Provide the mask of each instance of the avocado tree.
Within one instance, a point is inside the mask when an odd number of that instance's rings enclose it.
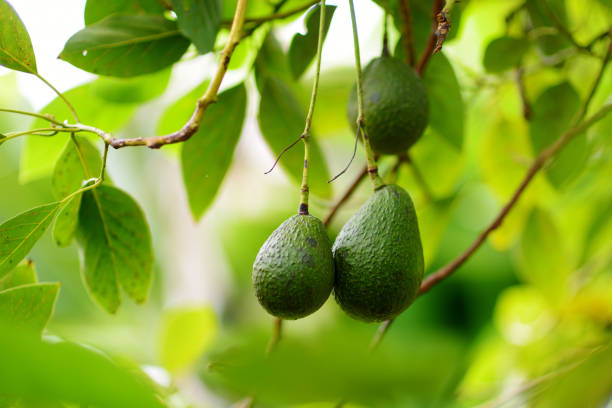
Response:
[[[604,407],[612,401],[612,187],[612,3],[607,0],[341,0],[159,0],[85,1],[83,25],[57,51],[67,70],[91,73],[89,81],[61,93],[48,79],[34,52],[37,48],[18,12],[32,5],[21,0],[0,0],[0,245],[0,404],[9,407],[422,407],[520,406],[539,407]],[[34,110],[16,80],[34,77],[57,96],[45,106]],[[61,24],[51,19],[42,29],[50,33]]]

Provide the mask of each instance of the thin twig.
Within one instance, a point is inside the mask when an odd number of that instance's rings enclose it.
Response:
[[[432,29],[427,41],[426,45],[419,59],[416,70],[419,75],[423,76],[425,69],[430,57],[431,57],[436,43],[437,16],[442,9],[444,4],[444,0],[434,0],[432,11]]]
[[[53,124],[61,127],[65,127],[63,123],[59,121],[58,121],[50,115],[46,114],[42,114],[24,111],[12,109],[2,108],[0,108],[0,112],[12,113],[17,114],[24,115],[41,119]]]
[[[306,136],[302,134],[293,142],[290,145],[286,147],[280,152],[272,166],[268,171],[264,172],[264,174],[268,174],[272,172],[284,154],[285,153],[293,147],[301,140]]]
[[[409,0],[399,0],[398,4],[400,12],[400,16],[402,20],[402,25],[401,30],[402,34],[402,38],[401,38],[404,50],[405,58],[406,63],[411,66],[415,66],[415,56],[414,41],[412,23],[412,15]]]
[[[523,79],[524,69],[521,67],[517,67],[515,71],[515,76],[522,106],[522,113],[525,120],[530,121],[532,113],[530,104],[527,98],[525,87]]]
[[[345,167],[338,173],[332,178],[327,182],[330,183],[334,181],[344,174],[349,168],[353,161],[356,155],[357,147],[359,139],[361,128],[361,122],[358,122],[357,127],[355,134],[355,138],[354,142],[353,151],[350,159]]]
[[[74,119],[78,122],[80,122],[79,116],[74,108],[67,98],[48,81],[46,79],[36,72],[33,72],[33,76],[34,75],[38,78],[56,93],[63,101],[66,105],[70,111]]]
[[[323,223],[324,226],[328,226],[342,205],[349,199],[360,184],[363,179],[367,176],[368,172],[367,165],[362,170],[342,196],[333,206],[329,211],[326,217],[324,218]]]

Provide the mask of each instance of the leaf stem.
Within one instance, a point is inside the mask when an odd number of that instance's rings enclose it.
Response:
[[[43,77],[38,73],[32,73],[38,78],[56,93],[63,101],[66,105],[70,111],[74,119],[78,122],[80,122],[80,120],[76,111],[72,105],[66,97],[49,82]]]
[[[45,114],[34,113],[30,112],[12,109],[2,108],[0,108],[0,112],[12,113],[39,118],[48,122],[54,124],[58,126],[64,127],[64,124],[62,122],[58,121],[49,115]]]
[[[357,129],[357,133],[361,133],[366,155],[368,170],[367,170],[374,188],[375,190],[385,185],[384,183],[378,174],[378,170],[376,160],[365,129],[364,116],[363,92],[362,81],[362,74],[359,43],[354,5],[353,0],[349,0],[354,45],[355,63],[357,74],[357,92],[358,108]]]
[[[415,65],[415,57],[414,40],[412,22],[412,13],[410,4],[408,0],[399,0],[398,4],[402,21],[402,36],[401,40],[403,45],[405,56],[405,61],[408,65],[413,66]]]
[[[434,0],[433,4],[432,13],[432,28],[425,47],[421,55],[417,64],[416,70],[419,75],[423,76],[425,69],[430,57],[431,57],[436,44],[437,16],[442,10],[444,4],[444,0]]]
[[[274,318],[274,325],[273,334],[268,344],[266,351],[266,357],[268,357],[274,350],[281,339],[282,335],[282,331],[283,321],[281,318]]]

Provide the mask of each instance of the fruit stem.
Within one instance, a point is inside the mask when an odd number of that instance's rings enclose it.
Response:
[[[359,43],[356,20],[353,0],[349,0],[353,34],[354,46],[355,62],[357,74],[357,93],[358,107],[357,130],[358,134],[360,132],[362,137],[365,150],[368,168],[368,173],[375,190],[376,190],[385,185],[382,179],[378,174],[378,170],[376,160],[367,135],[366,130],[365,132],[362,80],[362,72],[361,68]]]
[[[301,137],[304,143],[304,164],[301,188],[300,204],[298,213],[302,215],[308,215],[309,186],[308,185],[310,149],[310,131],[318,90],[320,73],[322,49],[325,31],[325,10],[326,12],[325,0],[320,0],[320,16],[318,38],[316,58],[315,74],[309,108],[305,123],[305,127]]]

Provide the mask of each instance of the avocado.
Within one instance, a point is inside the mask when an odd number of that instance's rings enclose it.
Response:
[[[429,104],[427,95],[424,85],[412,67],[400,60],[389,56],[382,56],[371,61],[364,70],[362,76],[364,107],[364,117],[365,129],[374,151],[381,154],[396,154],[404,152],[420,138],[427,125],[429,116]],[[347,115],[350,123],[355,128],[358,115],[357,90],[355,85],[352,89],[347,108]]]
[[[402,312],[412,303],[416,296],[423,278],[424,270],[423,254],[416,214],[411,198],[405,190],[396,185],[385,185],[374,192],[367,202],[356,212],[342,228],[336,239],[332,250],[336,268],[336,277],[334,289],[335,298],[340,307],[351,317],[368,322],[383,321],[393,318]]]
[[[307,316],[320,308],[330,295],[334,281],[334,263],[331,250],[331,243],[322,222],[316,217],[309,215],[294,215],[282,223],[269,237],[260,249],[253,266],[253,283],[259,303],[271,314],[282,319],[296,319]]]

